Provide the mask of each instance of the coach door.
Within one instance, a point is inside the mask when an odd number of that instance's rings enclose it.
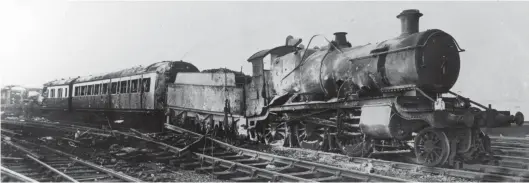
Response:
[[[144,103],[145,103],[144,86],[143,80],[144,76],[143,74],[142,74],[139,79],[139,84],[140,100],[140,105],[139,109],[145,109]]]
[[[111,86],[112,88],[112,79],[109,79],[107,82],[102,85],[102,91],[105,91],[104,95],[105,93],[107,97],[107,102],[105,106],[109,110],[113,108],[112,95]]]

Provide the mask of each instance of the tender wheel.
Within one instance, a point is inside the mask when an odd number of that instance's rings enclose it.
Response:
[[[415,138],[415,153],[417,157],[417,161],[421,164],[427,166],[436,166],[443,165],[447,161],[450,151],[449,141],[445,133],[437,129],[431,128],[426,128],[421,131]]]
[[[522,126],[524,123],[524,116],[521,112],[517,112],[515,115],[514,122],[515,120],[515,122],[518,126]]]

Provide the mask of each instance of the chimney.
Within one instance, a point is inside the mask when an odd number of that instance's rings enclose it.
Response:
[[[335,34],[334,32],[335,38],[334,42],[335,41],[337,45],[337,46],[342,47],[342,46],[345,47],[350,47],[350,43],[347,42],[346,35],[348,33],[344,32],[336,32]]]
[[[403,10],[397,17],[401,20],[401,35],[407,35],[417,33],[419,30],[419,19],[423,14],[418,11],[420,10],[414,9]]]

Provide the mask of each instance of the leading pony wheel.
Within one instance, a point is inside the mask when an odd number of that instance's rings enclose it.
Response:
[[[430,128],[426,128],[421,131],[415,138],[415,152],[417,159],[418,163],[426,166],[430,166],[430,167],[443,165],[447,161],[450,151],[449,141],[445,133],[438,129]]]

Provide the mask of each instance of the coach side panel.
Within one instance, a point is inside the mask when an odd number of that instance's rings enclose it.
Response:
[[[62,85],[60,86],[53,86],[47,87],[47,89],[46,94],[47,94],[43,107],[44,109],[63,110],[67,110],[68,108],[69,86],[67,85]]]
[[[150,84],[153,80],[152,74],[147,74],[143,75],[139,75],[96,81],[73,84],[74,94],[72,101],[74,110],[86,110],[109,111],[138,110],[150,110],[154,109],[154,94],[153,90],[154,86]]]

